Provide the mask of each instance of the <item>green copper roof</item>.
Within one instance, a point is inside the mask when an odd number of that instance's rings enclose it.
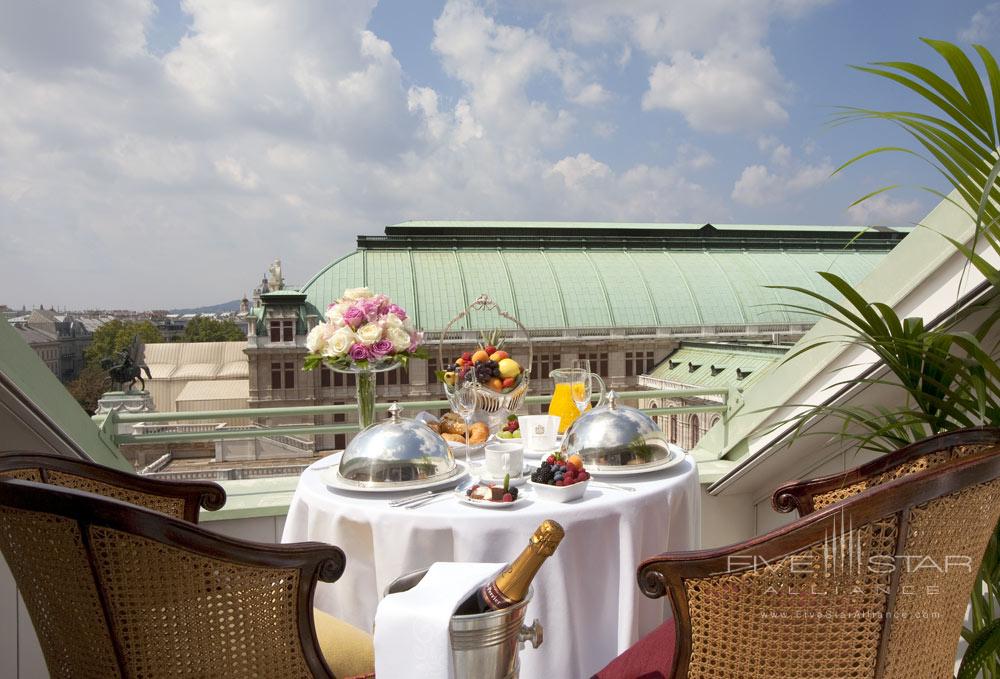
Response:
[[[703,387],[749,386],[758,380],[770,366],[786,353],[787,347],[718,345],[691,343],[683,343],[680,347],[671,354],[650,373],[652,377],[682,384]]]
[[[822,289],[816,271],[830,270],[857,284],[885,257],[885,251],[857,250],[762,250],[742,251],[557,248],[513,249],[479,247],[440,249],[399,247],[357,250],[332,263],[302,287],[309,303],[320,313],[347,288],[365,286],[388,295],[414,317],[417,326],[428,331],[439,331],[473,298],[486,292],[531,329],[555,329],[585,327],[683,326],[812,323],[814,318],[773,308],[777,302],[802,302],[796,295],[763,287],[776,284]],[[469,314],[464,329],[493,327],[495,319],[487,314]]]

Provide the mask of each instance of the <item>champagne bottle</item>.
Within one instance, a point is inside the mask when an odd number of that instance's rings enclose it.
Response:
[[[545,559],[552,555],[564,536],[564,529],[554,520],[545,520],[534,532],[527,547],[492,580],[472,593],[456,610],[455,615],[473,615],[509,607],[523,600],[527,595],[529,586]]]

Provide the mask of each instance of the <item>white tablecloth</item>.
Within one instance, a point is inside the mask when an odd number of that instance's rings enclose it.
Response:
[[[521,552],[535,528],[547,517],[556,520],[567,530],[563,542],[534,578],[534,598],[527,610],[526,624],[538,617],[545,629],[545,641],[537,650],[528,646],[521,653],[523,679],[586,678],[663,621],[667,606],[663,600],[648,600],[638,589],[635,573],[640,560],[664,551],[697,549],[700,532],[700,496],[695,465],[690,458],[663,472],[607,480],[637,488],[635,492],[589,487],[583,500],[565,505],[534,499],[517,509],[499,510],[469,506],[452,497],[414,509],[390,508],[387,499],[411,494],[378,495],[328,490],[317,471],[332,465],[337,455],[315,462],[301,475],[283,530],[282,542],[320,541],[340,546],[348,556],[345,573],[338,582],[318,585],[315,602],[319,608],[370,632],[382,591],[399,575],[427,567],[435,561],[506,562]]]

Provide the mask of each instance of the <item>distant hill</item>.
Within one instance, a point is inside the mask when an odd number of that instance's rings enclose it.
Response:
[[[185,314],[189,314],[233,313],[238,312],[240,308],[240,304],[241,300],[237,299],[232,301],[224,302],[219,304],[194,308],[171,309],[168,313]]]

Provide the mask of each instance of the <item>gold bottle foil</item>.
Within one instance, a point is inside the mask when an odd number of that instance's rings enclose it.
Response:
[[[484,597],[494,609],[504,608],[524,599],[532,581],[545,559],[552,555],[565,534],[564,529],[556,521],[546,519],[535,531],[524,551],[488,584],[483,591]]]

